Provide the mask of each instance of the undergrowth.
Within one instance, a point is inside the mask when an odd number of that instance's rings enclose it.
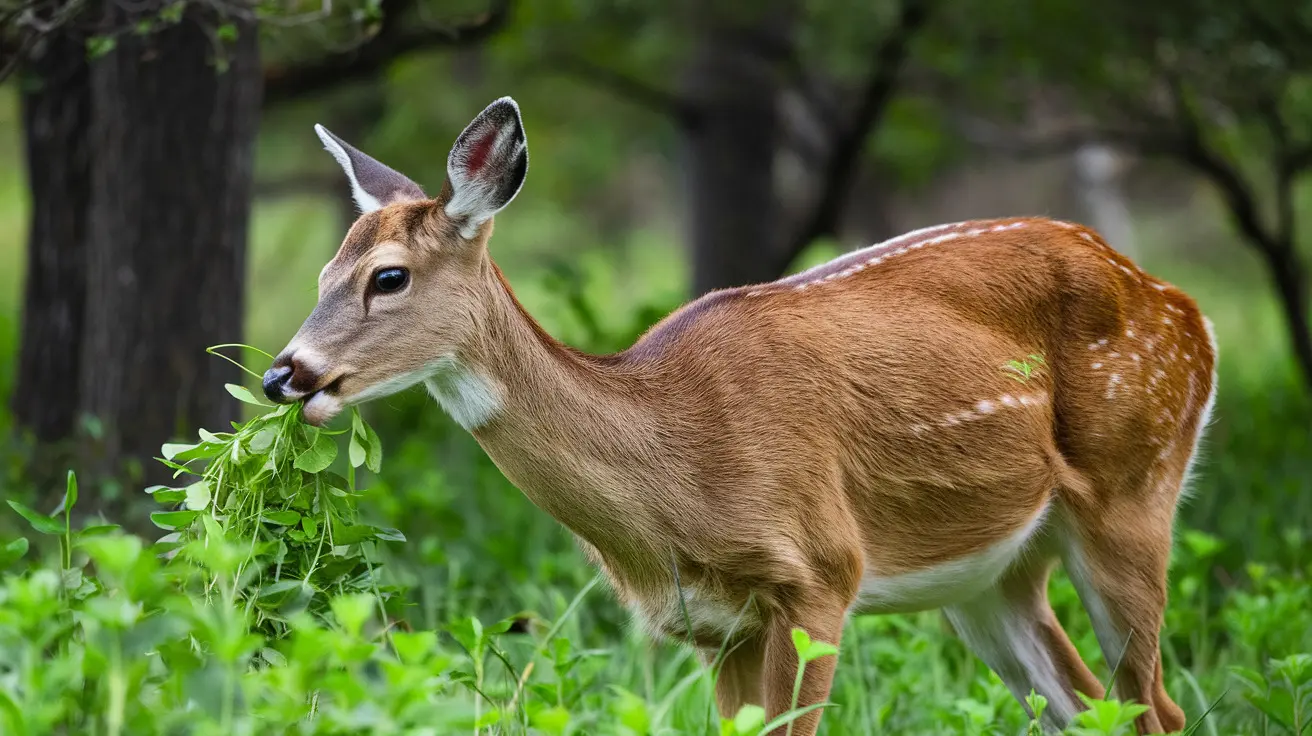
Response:
[[[576,619],[597,580],[551,606],[552,619],[522,611],[491,624],[465,615],[437,628],[414,628],[411,592],[385,574],[383,545],[407,545],[400,531],[363,522],[360,505],[371,503],[371,491],[358,485],[357,472],[375,478],[384,460],[379,435],[354,411],[349,428],[328,431],[305,424],[296,406],[271,407],[236,385],[228,390],[263,413],[227,432],[202,431],[194,444],[163,446],[160,461],[174,471],[175,484],[145,489],[163,508],[151,516],[165,535],[150,543],[108,524],[71,525],[78,492],[70,471],[63,502],[49,514],[9,501],[40,537],[14,539],[0,548],[0,733],[9,734],[639,734],[760,734],[799,715],[795,710],[770,724],[755,705],[722,719],[709,706],[715,667],[702,667],[684,650],[654,650],[635,636],[598,648]],[[983,674],[953,640],[915,617],[886,616],[855,620],[845,640],[825,733],[1014,733],[1017,724],[1032,735],[1042,732],[991,674]],[[1221,543],[1200,533],[1185,534],[1185,575],[1177,576],[1172,624],[1198,634],[1188,656],[1229,672],[1227,686],[1243,694],[1222,707],[1245,710],[1251,734],[1308,733],[1312,717],[1312,656],[1293,652],[1308,644],[1308,587],[1301,571],[1288,576],[1253,564],[1250,588],[1230,594],[1214,612],[1205,572]],[[887,666],[891,657],[948,662],[968,673],[960,698],[943,708],[915,695],[914,684],[942,680],[930,668],[865,684],[872,658]],[[1092,699],[1067,734],[1128,734],[1141,705]],[[835,652],[798,631],[795,641],[801,665]],[[1227,637],[1260,653],[1243,660],[1218,651]],[[1189,732],[1217,734],[1215,716],[1194,719]],[[892,695],[873,713],[862,703],[879,687]],[[919,717],[919,731],[898,730],[899,710]],[[1199,704],[1216,705],[1224,694],[1197,687]],[[1170,669],[1182,669],[1179,652],[1167,649]],[[1028,710],[1042,714],[1044,700],[1032,694]]]

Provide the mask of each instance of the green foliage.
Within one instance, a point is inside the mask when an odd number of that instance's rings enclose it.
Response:
[[[1044,363],[1043,357],[1038,354],[1029,354],[1024,360],[1009,360],[1003,367],[1009,378],[1022,383],[1027,383]]]

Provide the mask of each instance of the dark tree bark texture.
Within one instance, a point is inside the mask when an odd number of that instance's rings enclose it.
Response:
[[[775,278],[771,249],[779,239],[773,163],[780,133],[778,102],[782,82],[778,68],[767,55],[791,53],[785,13],[769,14],[756,27],[727,27],[712,23],[704,30],[698,49],[684,75],[682,97],[698,111],[694,123],[683,126],[686,210],[689,218],[687,239],[691,254],[694,293]]]
[[[220,384],[239,380],[235,368],[205,353],[206,346],[240,339],[243,324],[245,249],[251,204],[253,153],[261,101],[261,74],[255,26],[238,23],[238,39],[226,47],[226,68],[217,65],[210,33],[221,22],[194,5],[182,23],[148,36],[123,35],[113,53],[92,63],[91,80],[95,117],[89,227],[87,316],[80,383],[84,409],[104,421],[106,458],[152,458],[161,443],[198,427],[224,428],[237,414],[237,406]]]
[[[34,47],[20,82],[28,180],[33,203],[30,222],[22,337],[17,377],[11,402],[17,424],[33,433],[38,441],[49,443],[69,437],[76,428],[79,411],[79,384],[87,273],[85,241],[90,190],[90,150],[86,136],[91,118],[90,74],[81,37],[59,30]]]

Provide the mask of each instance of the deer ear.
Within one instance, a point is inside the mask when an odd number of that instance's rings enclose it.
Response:
[[[526,141],[518,106],[511,97],[502,97],[491,104],[470,123],[457,139],[448,157],[447,172],[452,194],[445,207],[446,215],[459,223],[462,236],[472,240],[480,226],[510,202],[520,190],[526,175],[528,160]]]
[[[353,197],[362,214],[368,213],[397,202],[422,200],[427,198],[421,188],[407,177],[358,150],[317,123],[314,128],[325,148],[337,161],[350,181]]]

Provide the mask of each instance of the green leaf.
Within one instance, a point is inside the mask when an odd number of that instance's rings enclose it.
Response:
[[[283,654],[272,648],[266,647],[260,650],[259,654],[269,665],[276,667],[285,667],[288,663],[286,658]]]
[[[380,531],[371,526],[359,524],[355,525],[341,525],[334,519],[332,525],[332,544],[337,545],[347,545],[357,543],[374,537]]]
[[[736,734],[757,734],[766,721],[766,712],[761,706],[750,704],[742,706],[733,719],[733,724]]]
[[[0,547],[0,569],[7,568],[24,556],[29,548],[29,544],[26,538],[21,537],[12,541],[3,547]]]
[[[160,528],[171,531],[191,524],[200,513],[194,510],[182,510],[184,511],[160,512],[154,512],[150,515],[153,523]]]
[[[145,492],[151,494],[156,502],[166,505],[183,502],[186,497],[186,492],[182,489],[176,489],[161,485],[156,485],[145,489]]]
[[[800,657],[804,657],[805,653],[810,649],[812,641],[808,633],[804,630],[800,628],[794,628],[792,631],[792,638],[796,651]]]
[[[569,723],[570,719],[569,711],[562,707],[556,706],[551,708],[537,711],[530,716],[530,722],[536,728],[553,735],[564,734]]]
[[[253,405],[264,407],[271,407],[272,404],[259,400],[245,387],[237,384],[225,383],[224,387],[230,395],[242,402]]]
[[[374,608],[375,600],[372,595],[361,593],[336,596],[330,602],[331,609],[339,624],[353,636],[359,634]]]
[[[360,442],[358,435],[353,434],[349,443],[349,460],[352,467],[358,468],[366,462],[366,449]]]
[[[51,535],[61,535],[66,533],[68,527],[63,520],[46,516],[17,501],[10,500],[6,502],[18,513],[26,519],[36,532]]]
[[[403,533],[396,529],[392,528],[375,528],[375,534],[376,538],[387,541],[402,542],[407,542],[406,538]]]
[[[249,451],[255,454],[263,454],[267,452],[273,444],[278,434],[277,428],[271,426],[262,428],[252,436],[248,443]]]
[[[282,526],[294,526],[301,521],[301,514],[293,510],[283,510],[281,511],[267,512],[263,513],[263,520]]]
[[[311,473],[318,473],[328,468],[335,459],[338,451],[337,446],[332,437],[320,432],[316,437],[313,444],[299,456],[295,459],[294,466],[299,469]]]
[[[365,463],[367,468],[374,473],[380,472],[382,457],[382,446],[381,441],[377,434],[370,425],[364,424],[367,437],[366,447],[367,455]]]
[[[171,443],[166,443],[161,446],[161,452],[164,458],[168,460],[173,460],[182,452],[195,448],[197,444]]]
[[[106,535],[113,533],[121,528],[118,524],[106,524],[104,525],[94,525],[86,527],[76,532],[75,536],[80,539]]]
[[[216,38],[222,41],[231,43],[237,39],[238,35],[237,27],[231,23],[226,23],[219,26],[216,30]]]
[[[398,631],[393,633],[391,637],[393,647],[399,659],[405,664],[416,664],[424,661],[437,651],[437,634],[433,631],[426,631],[408,632]]]
[[[257,598],[262,599],[272,599],[287,593],[289,591],[301,588],[305,583],[304,581],[295,579],[286,579],[277,581],[268,585],[260,587]]]
[[[66,488],[66,492],[59,505],[51,516],[58,516],[72,509],[76,503],[78,496],[78,489],[76,477],[74,471],[69,470],[67,474]]]
[[[185,495],[185,504],[187,509],[197,511],[202,510],[208,507],[212,499],[212,493],[208,482],[203,479],[193,484],[188,486],[184,489]]]

